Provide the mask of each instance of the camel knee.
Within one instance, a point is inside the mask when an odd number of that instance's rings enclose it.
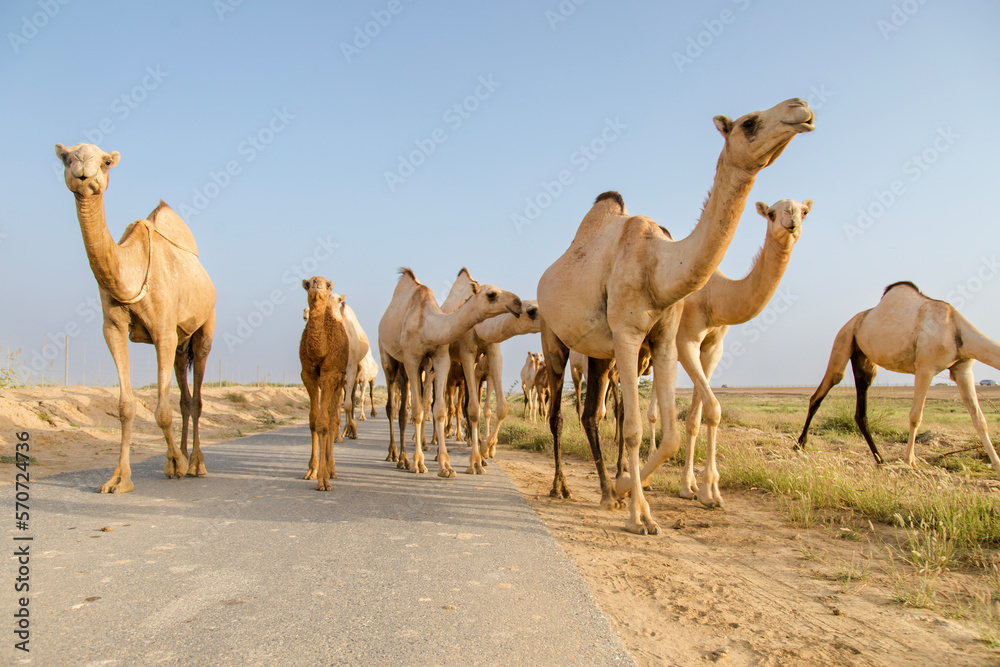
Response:
[[[119,415],[121,422],[130,421],[134,418],[135,412],[135,398],[130,396],[128,397],[122,397],[119,402]]]
[[[172,422],[172,412],[169,405],[162,405],[157,407],[155,414],[155,420],[159,428],[166,429],[170,427]]]
[[[702,410],[703,419],[706,425],[710,427],[717,427],[721,421],[721,406],[718,400],[713,397],[703,403]]]

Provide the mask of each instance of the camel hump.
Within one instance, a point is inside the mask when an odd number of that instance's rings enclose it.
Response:
[[[887,293],[894,288],[901,286],[906,286],[911,288],[921,294],[922,294],[919,289],[914,283],[910,281],[905,280],[903,281],[899,281],[892,283],[885,287],[883,294],[884,297]]]
[[[151,213],[147,219],[152,222],[156,232],[174,245],[197,256],[198,251],[194,236],[186,224],[162,199],[159,204]]]

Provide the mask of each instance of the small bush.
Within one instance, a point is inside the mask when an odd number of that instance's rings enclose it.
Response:
[[[238,392],[228,392],[225,394],[225,398],[235,404],[241,405],[245,405],[249,402],[245,394]]]

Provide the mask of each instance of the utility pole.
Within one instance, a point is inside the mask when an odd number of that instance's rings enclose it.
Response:
[[[69,352],[69,338],[68,333],[65,337],[65,346],[64,350],[65,354],[64,369],[64,386],[68,386],[68,374]]]

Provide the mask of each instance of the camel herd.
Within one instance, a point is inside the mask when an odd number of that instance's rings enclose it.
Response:
[[[537,303],[473,279],[463,267],[442,305],[409,268],[404,268],[378,327],[378,350],[388,389],[386,412],[390,425],[387,460],[416,473],[424,473],[424,418],[432,419],[438,477],[455,478],[445,439],[465,436],[471,447],[467,474],[482,474],[509,408],[502,387],[501,342],[515,335],[541,333],[542,353],[529,353],[521,375],[526,417],[547,419],[553,436],[555,470],[551,496],[570,497],[561,464],[562,391],[566,366],[570,366],[579,414],[595,460],[603,508],[629,503],[626,530],[644,535],[660,531],[642,492],[654,471],[681,448],[675,396],[678,361],[694,382],[692,404],[686,419],[686,454],[680,494],[714,508],[723,504],[715,458],[721,406],[709,386],[729,328],[757,317],[775,293],[812,206],[811,200],[756,204],[767,225],[764,242],[748,275],[736,281],[716,270],[731,241],[757,174],[776,160],[797,134],[814,130],[814,114],[805,101],[795,98],[733,120],[721,114],[713,119],[724,140],[713,183],[694,231],[679,241],[650,218],[630,215],[619,192],[599,194],[565,253],[540,276]],[[104,216],[103,194],[120,155],[86,143],[67,148],[57,143],[55,151],[65,166],[65,183],[74,195],[87,254],[101,294],[105,337],[119,373],[122,435],[119,462],[101,493],[131,492],[129,449],[135,406],[129,380],[128,340],[155,345],[158,373],[156,420],[167,442],[166,476],[206,475],[198,434],[202,382],[215,324],[215,289],[200,262],[192,233],[163,201],[146,219],[130,224],[117,244],[109,234]],[[970,366],[976,359],[1000,369],[1000,346],[977,330],[948,304],[925,297],[911,282],[890,284],[877,307],[859,313],[838,333],[825,377],[810,400],[808,416],[797,446],[805,447],[809,423],[829,389],[840,381],[850,359],[857,386],[856,420],[878,463],[882,460],[867,427],[866,395],[878,366],[916,376],[905,462],[915,464],[914,441],[930,379],[948,368],[997,473],[1000,465],[976,397]],[[342,437],[357,438],[358,386],[363,420],[366,383],[375,416],[372,390],[377,369],[370,342],[354,313],[325,277],[303,281],[308,303],[300,346],[301,376],[309,395],[312,451],[305,479],[316,479],[318,490],[329,490],[334,473],[333,443]],[[620,461],[614,481],[606,471],[597,428],[609,396],[614,398]],[[639,376],[651,373],[653,397],[646,415],[651,437],[650,453],[644,464],[638,457],[644,425],[639,404]],[[179,448],[172,435],[168,395],[172,365],[181,391],[182,432]],[[706,427],[706,461],[700,481],[694,471],[695,445],[702,420]],[[405,424],[413,425],[412,462],[406,452]],[[496,396],[497,422],[490,431],[490,394]],[[486,418],[486,441],[480,443],[480,419]],[[187,386],[187,370],[193,366],[193,392]],[[191,422],[192,453],[186,447]],[[347,422],[340,432],[341,405]],[[586,402],[579,403],[585,378]],[[657,445],[657,422],[663,433]]]

